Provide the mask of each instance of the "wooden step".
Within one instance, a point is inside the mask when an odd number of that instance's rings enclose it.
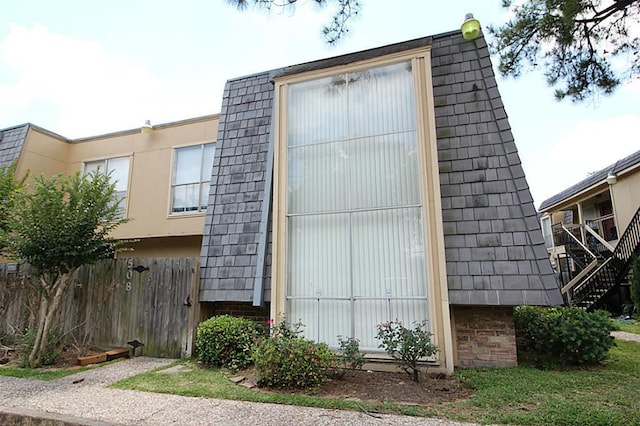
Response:
[[[78,365],[84,366],[85,365],[100,363],[107,361],[107,354],[105,353],[98,353],[100,354],[96,354],[78,358]]]
[[[120,358],[129,358],[131,355],[130,350],[126,348],[118,348],[105,352],[107,357],[107,361]]]

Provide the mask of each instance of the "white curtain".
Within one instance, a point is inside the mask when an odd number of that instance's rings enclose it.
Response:
[[[337,345],[337,335],[358,337],[363,350],[376,350],[379,343],[374,339],[377,323],[398,319],[407,324],[428,319],[422,207],[419,186],[414,90],[411,66],[408,62],[289,85],[288,128],[287,273],[288,321],[302,321],[307,337]]]

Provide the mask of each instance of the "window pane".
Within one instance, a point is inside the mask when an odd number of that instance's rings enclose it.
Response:
[[[94,172],[98,170],[100,170],[104,172],[106,168],[104,159],[99,161],[87,162],[84,165],[84,174],[86,175]]]
[[[379,340],[375,338],[376,330],[376,325],[385,322],[398,320],[408,327],[412,326],[414,322],[419,322],[428,320],[428,304],[427,300],[396,300],[392,299],[384,300],[370,300],[362,299],[356,301],[354,305],[355,324],[355,334],[360,340],[360,350],[365,351],[378,352],[382,350],[378,348]]]
[[[346,119],[346,83],[344,75],[340,75],[291,85],[289,90],[288,121],[288,146],[304,145],[321,142],[341,140],[346,138],[348,133]]]
[[[177,186],[173,188],[172,209],[173,212],[182,212],[186,211],[187,203],[187,195],[186,186]]]
[[[348,91],[349,137],[357,137],[384,134],[415,130],[415,104],[413,86],[413,77],[410,63],[400,63],[365,71],[348,74]]]
[[[338,336],[347,337],[352,335],[351,326],[351,302],[348,300],[329,300],[325,299],[317,300],[304,300],[294,299],[289,301],[287,313],[287,321],[291,323],[302,322],[305,326],[302,331],[305,337],[319,342],[323,342],[333,347],[339,347]]]
[[[204,182],[201,184],[200,197],[200,206],[201,210],[206,210],[208,203],[209,192],[210,188],[210,184],[208,182]]]
[[[323,211],[332,211],[348,209],[349,204],[348,199],[347,170],[349,162],[348,155],[345,149],[345,144],[337,142],[289,149],[289,172],[288,205],[289,213],[313,213]]]
[[[349,218],[347,214],[335,214],[331,215],[318,215],[294,217],[288,219],[288,243],[290,260],[288,264],[288,270],[289,296],[298,296],[346,297],[350,295],[349,281],[349,237],[348,226]]]
[[[203,156],[201,176],[201,182],[210,182],[211,178],[215,148],[215,144],[206,144],[203,148]]]
[[[306,337],[337,345],[337,335],[351,336],[350,325],[349,300],[337,300],[348,298],[350,294],[349,281],[349,246],[348,223],[349,219],[347,214],[334,214],[332,215],[315,215],[290,218],[288,224],[289,252],[291,256],[288,271],[289,294],[292,298],[288,305],[287,320],[294,322],[301,321],[305,326],[303,332]],[[318,298],[321,300],[296,299],[300,297],[309,298]]]
[[[351,205],[351,209],[408,205],[420,203],[416,132],[407,132],[351,141],[348,145],[348,156],[351,161],[348,167]]]
[[[126,191],[128,186],[129,164],[129,157],[120,157],[118,158],[114,158],[107,160],[108,173],[111,173],[111,178],[112,182],[115,182],[117,191]]]
[[[176,185],[199,182],[201,173],[201,145],[196,146],[176,149],[175,153],[174,174],[173,178],[175,186]]]
[[[354,213],[352,217],[352,230],[353,292],[355,297],[426,297],[427,293],[424,257],[424,245],[421,208],[396,209]]]

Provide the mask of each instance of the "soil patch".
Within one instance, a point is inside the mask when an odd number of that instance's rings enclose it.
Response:
[[[349,399],[371,402],[377,402],[392,401],[397,403],[410,405],[429,406],[468,398],[472,395],[473,391],[465,386],[458,380],[453,377],[442,374],[432,374],[422,375],[418,383],[413,382],[408,374],[402,372],[350,371],[341,379],[330,379],[319,388],[310,390],[267,388],[258,388],[255,384],[258,378],[253,369],[247,369],[235,375],[246,378],[237,384],[249,387],[258,392],[311,394],[315,396]]]
[[[97,354],[105,351],[96,347],[92,347],[81,352],[75,347],[70,345],[67,345],[59,349],[59,355],[54,363],[40,367],[41,370],[49,370],[72,369],[81,368],[78,364],[78,357]],[[16,365],[20,363],[17,351],[11,350],[12,351],[7,351],[6,358],[0,360],[0,364]]]

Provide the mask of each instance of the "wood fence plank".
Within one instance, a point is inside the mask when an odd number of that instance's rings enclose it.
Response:
[[[143,354],[150,356],[179,357],[191,355],[195,328],[198,318],[198,259],[141,258],[133,260],[133,264],[127,259],[106,260],[79,269],[70,283],[71,287],[55,319],[55,324],[77,344],[84,342],[99,346],[125,346],[127,341],[137,339],[145,344]],[[0,333],[14,333],[15,329],[22,330],[34,320],[34,302],[36,294],[33,284],[24,274],[10,274],[6,264],[0,264]],[[150,270],[129,272],[131,289],[127,291],[127,272],[131,269],[127,265],[148,267]],[[188,296],[191,301],[191,307],[185,306]]]

